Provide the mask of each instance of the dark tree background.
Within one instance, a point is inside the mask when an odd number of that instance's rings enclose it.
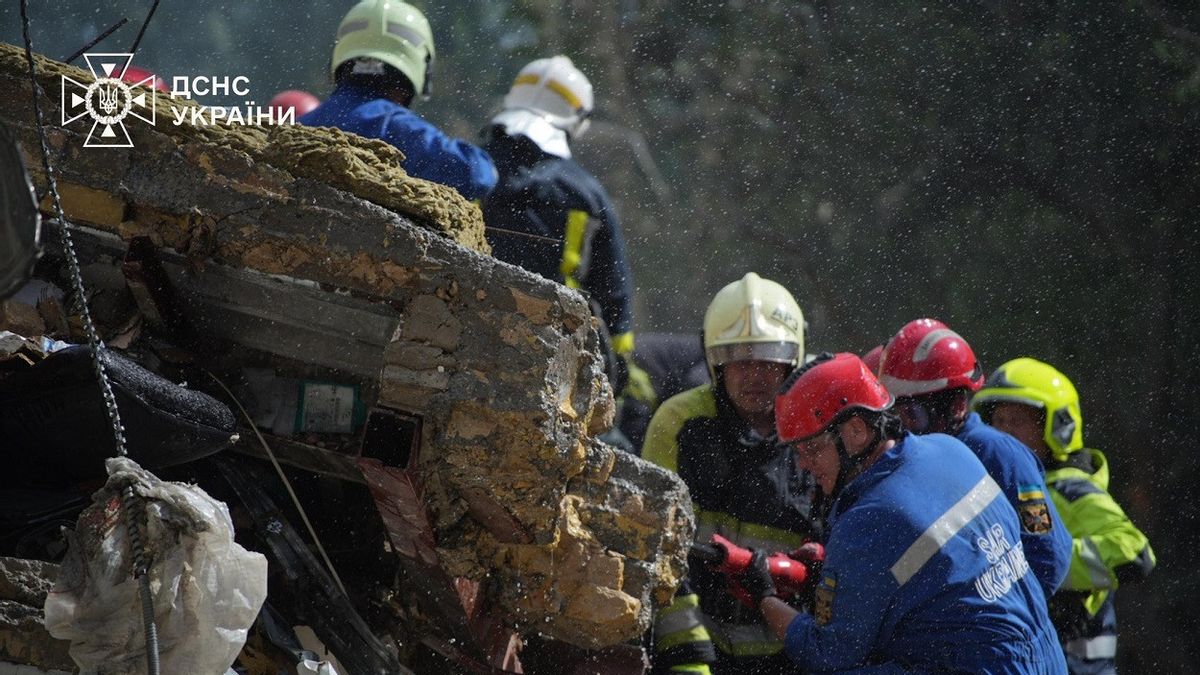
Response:
[[[1160,568],[1145,585],[1118,593],[1123,667],[1129,672],[1190,672],[1200,664],[1193,640],[1200,594],[1192,565],[1200,538],[1195,439],[1200,378],[1193,360],[1200,341],[1200,233],[1200,5],[1163,0],[1085,1],[739,0],[466,0],[424,3],[439,42],[434,98],[418,107],[436,123],[471,138],[494,110],[520,64],[537,57],[566,52],[596,83],[598,122],[577,149],[580,160],[602,176],[622,211],[636,276],[638,329],[696,331],[711,293],[751,269],[791,287],[810,320],[809,349],[866,351],[913,317],[940,317],[969,339],[989,368],[1022,354],[1047,360],[1066,372],[1081,390],[1088,444],[1104,449],[1112,460],[1113,491],[1155,545]],[[247,75],[261,104],[280,88],[301,87],[326,95],[331,35],[350,2],[163,2],[134,61],[165,75]],[[112,51],[127,50],[150,1],[30,0],[37,49],[60,59],[124,15],[132,21],[101,46]],[[15,1],[0,9],[0,40],[21,41]]]

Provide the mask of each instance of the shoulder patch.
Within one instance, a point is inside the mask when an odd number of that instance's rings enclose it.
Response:
[[[1023,531],[1034,534],[1045,534],[1052,530],[1053,525],[1046,502],[1042,500],[1019,503],[1018,510]]]
[[[832,619],[832,607],[837,583],[834,574],[825,574],[815,591],[813,613],[817,625],[826,626]]]

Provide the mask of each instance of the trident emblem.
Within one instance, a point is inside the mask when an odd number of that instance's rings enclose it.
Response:
[[[107,115],[111,116],[117,110],[118,91],[117,87],[113,85],[99,87],[97,94],[101,110]]]

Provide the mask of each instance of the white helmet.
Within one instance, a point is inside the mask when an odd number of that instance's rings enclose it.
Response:
[[[504,100],[504,110],[493,118],[492,124],[504,126],[508,135],[525,135],[547,153],[562,157],[571,157],[568,140],[580,137],[587,128],[594,103],[592,86],[588,79],[576,68],[568,57],[560,55],[533,61],[520,70]]]

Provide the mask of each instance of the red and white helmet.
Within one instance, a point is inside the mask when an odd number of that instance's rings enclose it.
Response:
[[[971,347],[963,338],[940,321],[924,318],[908,323],[888,341],[883,352],[880,374],[882,383],[896,397],[908,397],[961,388],[974,392],[980,389],[984,381],[984,373]]]

